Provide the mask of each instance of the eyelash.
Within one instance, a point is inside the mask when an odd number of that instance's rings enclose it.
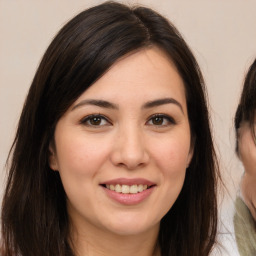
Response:
[[[93,114],[85,117],[80,121],[80,124],[88,126],[95,127],[108,126],[112,124],[108,118],[101,114]],[[147,124],[151,126],[165,127],[171,125],[175,125],[176,123],[177,122],[173,118],[168,115],[164,114],[155,114],[151,116],[150,117],[146,123]],[[157,121],[156,119],[160,119],[160,123],[162,120],[162,122],[166,121],[166,124],[161,124],[163,123],[157,124],[155,124],[151,121],[154,119]],[[99,119],[97,120],[93,120],[95,121],[99,121],[99,124],[93,124],[92,123],[93,119]],[[100,124],[103,121],[107,122],[104,124]],[[151,122],[153,123],[150,123]]]

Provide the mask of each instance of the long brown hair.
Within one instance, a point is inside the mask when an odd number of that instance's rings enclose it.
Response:
[[[162,49],[173,62],[183,80],[185,87],[189,120],[194,144],[194,154],[190,165],[187,171],[183,188],[178,198],[173,206],[162,220],[160,225],[159,242],[162,255],[183,256],[205,256],[209,254],[215,242],[217,226],[217,204],[216,200],[218,169],[210,129],[204,81],[198,65],[191,51],[176,28],[166,19],[151,9],[143,7],[128,7],[122,4],[111,2],[107,2],[84,11],[75,17],[64,26],[56,36],[48,48],[35,75],[23,108],[9,160],[9,174],[2,206],[2,243],[4,251],[3,256],[54,256],[69,256],[74,255],[71,249],[69,238],[69,220],[66,208],[66,196],[58,172],[51,171],[48,164],[49,144],[53,137],[56,124],[60,118],[77,98],[98,79],[120,58],[128,53],[151,45],[155,45]]]

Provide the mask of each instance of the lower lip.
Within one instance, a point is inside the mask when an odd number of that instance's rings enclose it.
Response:
[[[126,205],[134,205],[138,204],[142,202],[147,198],[149,197],[155,187],[155,186],[152,187],[147,189],[141,192],[134,194],[128,194],[118,193],[112,190],[102,187],[108,196],[112,199],[116,201],[121,204]]]

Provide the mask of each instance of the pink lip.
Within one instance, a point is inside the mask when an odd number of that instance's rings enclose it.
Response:
[[[131,179],[123,178],[120,178],[116,179],[110,180],[103,182],[105,183],[101,183],[101,185],[118,185],[116,184],[123,185],[129,185],[129,186],[137,184],[138,185],[140,184],[149,186],[150,188],[147,189],[141,192],[134,194],[127,194],[119,193],[102,186],[102,188],[108,197],[121,204],[126,205],[135,205],[140,203],[150,196],[150,195],[154,190],[156,186],[155,187],[156,184],[148,180],[140,178]]]

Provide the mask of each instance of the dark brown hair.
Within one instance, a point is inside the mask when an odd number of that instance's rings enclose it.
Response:
[[[204,82],[198,65],[191,51],[175,27],[166,19],[151,9],[143,7],[128,7],[122,4],[111,2],[107,2],[82,12],[66,24],[55,37],[45,53],[36,73],[26,99],[11,152],[9,174],[2,207],[2,241],[4,252],[2,256],[54,256],[69,256],[73,255],[69,241],[69,222],[66,206],[66,196],[58,173],[51,170],[48,164],[49,144],[53,137],[56,124],[60,118],[77,98],[109,69],[118,59],[131,52],[154,45],[162,49],[173,62],[183,80],[185,87],[188,113],[194,147],[194,154],[186,175],[185,180],[181,193],[173,206],[162,220],[160,225],[159,242],[162,255],[183,256],[205,256],[209,254],[215,242],[217,226],[217,215],[216,190],[217,178],[219,174],[210,129]]]
[[[253,63],[251,65],[245,78],[245,79],[241,96],[239,104],[236,111],[235,118],[236,141],[236,151],[239,155],[238,150],[238,130],[242,122],[249,122],[249,123],[254,140],[254,141],[256,145],[256,132],[254,127],[255,123],[256,109],[256,58]]]

